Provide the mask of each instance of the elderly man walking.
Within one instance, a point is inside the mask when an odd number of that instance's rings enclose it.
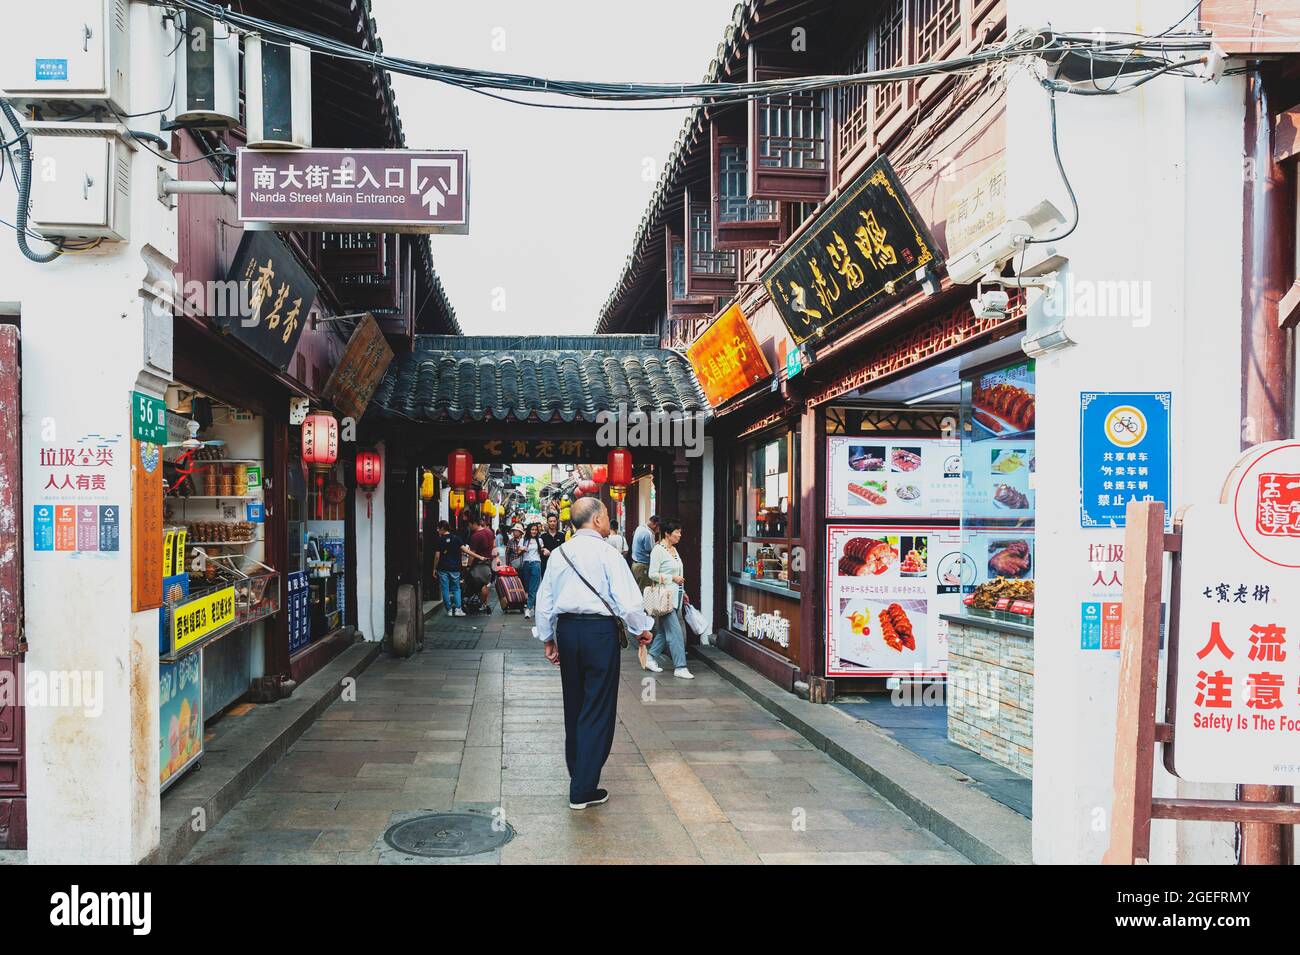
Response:
[[[615,729],[620,647],[615,617],[620,618],[642,646],[650,643],[653,618],[644,612],[642,597],[626,563],[604,540],[609,532],[609,515],[604,505],[596,498],[583,498],[572,504],[573,537],[551,553],[537,597],[534,636],[543,642],[546,659],[560,668],[563,693],[567,767],[570,777],[569,807],[578,811],[607,801],[609,792],[598,787],[601,771],[611,749]]]

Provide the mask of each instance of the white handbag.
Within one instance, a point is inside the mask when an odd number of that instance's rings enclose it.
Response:
[[[663,617],[675,610],[675,602],[672,590],[664,584],[651,584],[643,589],[643,601],[646,612],[655,617]]]

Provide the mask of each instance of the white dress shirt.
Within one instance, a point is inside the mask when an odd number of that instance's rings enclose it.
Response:
[[[562,549],[585,579],[601,594],[626,625],[631,636],[653,629],[654,619],[644,611],[643,597],[627,564],[599,533],[587,527],[575,532],[572,538],[551,554],[536,598],[534,636],[541,641],[554,640],[556,616],[567,613],[608,615],[609,611],[597,596],[577,575],[558,551]]]

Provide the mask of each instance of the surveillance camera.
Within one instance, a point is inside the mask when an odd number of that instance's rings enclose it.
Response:
[[[981,290],[978,296],[971,300],[971,307],[976,317],[983,319],[996,319],[1006,317],[1009,303],[1009,294],[1003,289],[991,289],[989,290]]]
[[[955,284],[969,284],[991,271],[997,272],[1003,263],[1022,251],[1029,240],[1041,241],[1066,222],[1064,217],[1051,202],[1044,200],[1017,218],[1005,221],[947,260],[946,267],[950,277]]]

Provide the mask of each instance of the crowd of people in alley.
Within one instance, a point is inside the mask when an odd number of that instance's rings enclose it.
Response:
[[[651,516],[634,530],[629,542],[598,497],[586,497],[536,518],[502,512],[494,528],[492,517],[475,510],[459,515],[456,523],[439,520],[433,542],[434,568],[446,615],[456,617],[492,613],[491,596],[496,592],[500,610],[520,609],[524,617],[535,621],[533,635],[542,642],[547,660],[559,667],[563,686],[567,760],[571,780],[569,808],[582,809],[605,802],[609,793],[596,785],[614,738],[620,650],[635,642],[641,669],[663,674],[662,659],[667,658],[677,679],[695,679],[686,662],[687,629],[704,634],[704,621],[687,596],[684,562],[678,550],[684,528],[676,520]]]

